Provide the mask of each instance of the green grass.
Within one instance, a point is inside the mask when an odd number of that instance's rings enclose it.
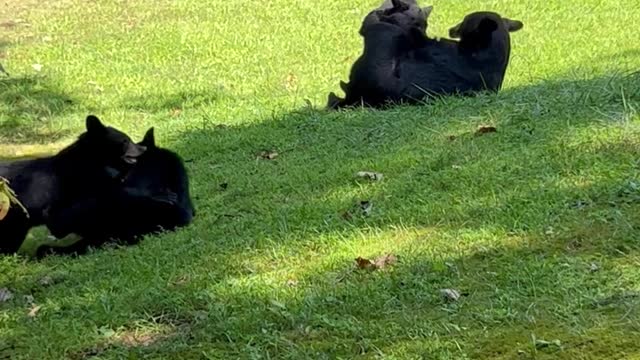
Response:
[[[12,76],[0,80],[0,157],[11,158],[52,153],[75,139],[90,112],[139,139],[153,125],[160,144],[178,151],[188,162],[198,216],[193,225],[181,231],[147,239],[133,248],[101,249],[81,258],[57,257],[34,262],[27,255],[47,237],[42,229],[35,230],[19,256],[0,258],[0,288],[7,287],[15,297],[0,305],[0,354],[12,359],[228,359],[232,358],[329,359],[640,359],[640,74],[640,52],[636,33],[627,29],[640,22],[640,9],[634,1],[509,1],[435,2],[429,34],[442,36],[469,11],[489,9],[524,22],[525,28],[512,36],[512,59],[502,93],[466,99],[445,99],[430,106],[328,113],[322,109],[328,92],[338,90],[363,44],[357,32],[361,19],[378,1],[168,1],[67,1],[11,2],[0,13],[0,21],[22,19],[28,23],[0,27],[0,62]],[[373,258],[388,253],[398,255],[398,263],[381,271],[355,271],[355,257]],[[342,215],[361,199],[373,202],[372,214],[345,219]],[[447,287],[469,294],[456,303],[444,302],[438,291]],[[361,169],[384,173],[382,182],[365,182],[353,177]],[[255,159],[262,150],[277,150],[280,156],[272,161]],[[473,136],[478,125],[496,125],[497,133]],[[561,346],[543,346],[535,340],[559,341]],[[30,318],[30,299],[41,309]]]

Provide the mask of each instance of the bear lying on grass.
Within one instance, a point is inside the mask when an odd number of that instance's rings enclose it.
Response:
[[[195,216],[195,211],[190,196],[188,175],[182,160],[176,153],[156,146],[153,127],[148,131],[140,145],[147,149],[134,167],[120,179],[120,185],[110,191],[101,193],[96,196],[83,199],[66,208],[53,210],[48,219],[47,225],[54,236],[61,238],[73,233],[80,236],[81,240],[67,247],[41,246],[38,250],[39,257],[49,254],[83,254],[91,246],[97,247],[111,240],[133,245],[145,235],[163,231],[170,231],[190,224]]]
[[[53,156],[27,160],[9,162],[0,164],[0,176],[8,180],[19,201],[23,204],[28,213],[18,206],[11,207],[8,214],[0,223],[0,253],[8,254],[15,253],[21,246],[29,230],[33,227],[42,225],[47,221],[46,214],[53,208],[63,208],[84,198],[94,196],[115,184],[112,171],[121,172],[127,171],[145,151],[145,147],[134,143],[126,134],[114,128],[105,126],[97,117],[91,115],[86,118],[86,131],[72,144]]]
[[[363,104],[373,107],[381,107],[390,103],[420,103],[426,99],[444,95],[469,95],[485,90],[496,92],[501,88],[509,61],[511,47],[509,33],[520,30],[523,26],[521,22],[508,19],[492,12],[475,12],[466,16],[461,23],[450,29],[450,36],[461,40],[429,39],[416,28],[407,29],[383,18],[364,28],[364,35],[365,46],[362,54],[352,67],[349,84],[341,83],[341,87],[345,92],[345,98],[341,99],[333,93],[329,94],[328,107],[333,109]]]

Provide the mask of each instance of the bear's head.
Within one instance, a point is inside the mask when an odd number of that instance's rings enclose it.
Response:
[[[408,32],[417,30],[419,33],[426,34],[428,23],[428,19],[433,9],[433,5],[421,8],[414,2],[406,2],[402,0],[391,0],[389,4],[385,3],[382,7],[373,11],[367,15],[361,27],[360,34],[363,35],[369,26],[378,22],[386,22],[397,26]]]
[[[109,167],[121,171],[125,171],[137,163],[138,158],[145,153],[146,147],[142,145],[134,143],[130,137],[121,131],[109,126],[105,126],[95,115],[89,115],[86,119],[86,130],[80,137],[76,143],[75,150],[79,152],[82,157],[101,167]]]
[[[493,12],[475,12],[465,16],[463,21],[449,30],[450,37],[455,38],[459,38],[461,43],[467,43],[479,49],[489,46],[495,34],[508,38],[508,34],[519,30],[523,28],[523,22],[509,19]]]

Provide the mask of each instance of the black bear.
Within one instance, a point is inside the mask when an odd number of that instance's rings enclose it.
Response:
[[[156,146],[153,127],[148,131],[140,145],[145,147],[146,151],[132,169],[120,178],[120,185],[98,196],[84,199],[65,209],[53,209],[48,216],[47,226],[55,237],[61,238],[73,233],[80,236],[81,240],[68,247],[42,246],[38,249],[38,257],[50,254],[83,254],[91,246],[96,247],[110,241],[117,241],[132,245],[137,242],[145,235],[162,231],[170,231],[190,224],[195,216],[195,212],[190,195],[188,174],[181,158],[174,152]]]
[[[76,141],[53,156],[35,159],[16,161],[0,164],[0,176],[8,180],[18,199],[26,208],[27,214],[18,206],[11,207],[7,216],[0,223],[0,253],[9,254],[19,250],[29,230],[46,222],[46,213],[53,207],[64,207],[86,197],[100,192],[114,183],[112,172],[125,172],[145,152],[145,147],[134,143],[126,134],[114,128],[105,126],[97,117],[91,115],[86,118],[86,130]]]
[[[364,51],[352,67],[349,83],[339,82],[347,98],[342,99],[332,92],[328,95],[328,108],[337,108],[357,104],[364,99],[374,103],[383,102],[391,95],[386,92],[387,86],[380,87],[378,82],[392,81],[399,76],[399,63],[413,58],[414,49],[422,48],[429,40],[426,35],[427,21],[433,7],[419,8],[415,0],[407,2],[400,0],[388,0],[366,16],[359,33],[364,37]]]
[[[377,107],[390,103],[401,102],[414,103],[423,101],[427,98],[445,95],[470,95],[484,90],[497,91],[501,88],[510,57],[510,32],[518,31],[524,26],[521,22],[508,19],[492,12],[476,12],[466,16],[461,23],[450,29],[450,36],[461,40],[457,41],[446,39],[439,40],[427,39],[419,48],[411,47],[415,42],[415,33],[403,36],[403,31],[398,27],[377,25],[369,30],[365,36],[365,43],[370,42],[372,50],[363,54],[364,60],[357,61],[352,68],[349,85],[344,87],[347,98],[341,99],[330,93],[329,107],[336,108],[361,104]]]

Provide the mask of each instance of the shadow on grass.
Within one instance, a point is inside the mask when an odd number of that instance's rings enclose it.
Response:
[[[213,104],[219,98],[219,94],[214,90],[210,91],[182,92],[171,94],[152,95],[128,99],[122,104],[125,108],[154,113],[166,111],[180,111],[187,108],[193,108]]]
[[[68,133],[59,131],[43,134],[40,130],[47,125],[48,119],[63,114],[72,108],[77,101],[64,94],[44,79],[35,77],[21,77],[17,78],[8,77],[0,79],[0,140],[6,144],[15,144],[37,142],[50,142],[65,137]]]
[[[336,113],[301,110],[248,126],[207,128],[182,134],[173,149],[189,156],[193,190],[200,215],[189,229],[148,240],[127,251],[110,251],[64,264],[81,293],[70,293],[61,287],[46,299],[58,310],[12,332],[5,341],[25,350],[35,340],[27,334],[49,334],[50,320],[91,330],[87,338],[50,341],[54,353],[83,353],[105,339],[94,328],[134,329],[141,323],[158,323],[181,330],[179,335],[144,346],[107,347],[101,355],[116,358],[129,354],[183,358],[212,357],[345,358],[390,355],[440,359],[489,358],[574,358],[591,353],[613,358],[640,353],[640,345],[628,334],[640,332],[632,267],[638,256],[637,234],[640,227],[638,129],[628,125],[629,113],[640,104],[640,85],[635,78],[580,80],[555,81],[470,99],[447,99],[426,107],[402,107],[384,111],[355,111]],[[352,270],[355,256],[374,257],[385,252],[397,253],[401,261],[387,270],[370,273]],[[48,294],[38,282],[47,269],[6,284],[20,294]],[[353,179],[360,170],[382,171],[385,180],[371,183]],[[439,291],[448,287],[468,294],[456,302],[444,302]],[[374,205],[368,217],[350,208],[363,199]],[[474,134],[478,125],[494,125],[498,132],[481,136]],[[258,155],[262,151],[278,151],[278,157],[267,161]],[[356,243],[370,253],[352,253]],[[113,261],[120,261],[118,271],[114,274]]]
[[[173,150],[189,154],[195,197],[201,197],[200,206],[212,216],[202,221],[250,221],[252,227],[269,232],[274,236],[286,236],[311,229],[319,232],[363,226],[381,226],[400,223],[407,225],[462,224],[466,227],[501,226],[513,231],[531,230],[530,224],[542,225],[552,213],[561,211],[584,195],[580,187],[563,182],[579,181],[581,176],[597,176],[597,171],[607,171],[619,165],[632,177],[629,166],[637,162],[634,136],[626,139],[623,128],[618,135],[622,139],[609,139],[619,147],[595,153],[584,152],[581,130],[624,125],[640,102],[640,88],[637,77],[557,81],[505,90],[501,94],[464,99],[447,99],[430,106],[397,108],[385,111],[356,111],[337,113],[303,110],[252,125],[233,127],[216,127],[182,134]],[[355,202],[368,199],[375,205],[371,214],[366,220],[354,215],[351,222],[341,217]],[[379,183],[368,184],[354,180],[354,173],[364,170],[383,172],[387,178]],[[580,166],[595,157],[603,161],[602,169],[593,169],[593,174]],[[498,133],[479,136],[474,134],[478,125],[497,126]],[[261,159],[259,153],[266,150],[277,151],[278,157],[273,160]],[[229,184],[225,192],[218,187],[221,183]],[[288,222],[289,218],[306,219],[302,222]],[[554,189],[567,194],[558,197]]]

